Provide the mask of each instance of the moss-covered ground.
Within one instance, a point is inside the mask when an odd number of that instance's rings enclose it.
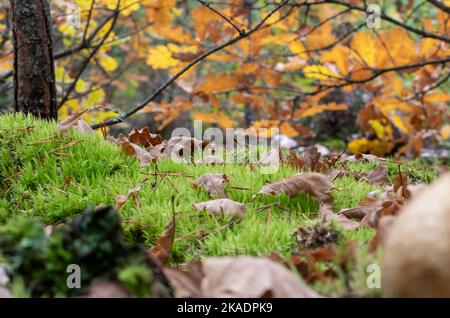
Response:
[[[176,224],[176,238],[169,264],[183,264],[194,258],[199,257],[247,254],[261,256],[276,252],[287,257],[297,246],[294,234],[296,228],[312,226],[317,216],[319,206],[315,199],[305,194],[294,198],[261,196],[253,197],[264,184],[298,173],[289,167],[282,166],[275,174],[262,174],[245,164],[208,165],[179,164],[165,158],[152,165],[141,167],[136,159],[128,156],[117,146],[104,140],[101,135],[90,135],[70,132],[63,138],[54,123],[48,123],[18,114],[0,116],[0,224],[7,224],[22,216],[39,219],[44,225],[64,223],[90,206],[113,205],[117,195],[124,194],[139,185],[143,185],[137,200],[129,200],[120,210],[123,233],[128,240],[150,247],[164,230],[172,214],[171,198],[175,196]],[[225,173],[231,181],[226,186],[227,197],[247,205],[247,213],[241,221],[228,226],[232,217],[212,216],[205,212],[195,212],[191,204],[209,200],[208,193],[202,189],[195,189],[191,186],[193,179],[205,173]],[[354,291],[363,295],[375,295],[378,293],[367,289],[365,282],[365,265],[379,262],[378,256],[364,251],[374,234],[372,229],[362,228],[354,231],[343,231],[343,237],[357,241],[362,248],[352,275],[351,286]],[[362,180],[358,181],[351,177],[339,177],[334,182],[336,188],[333,192],[335,211],[356,206],[371,192],[380,188]],[[404,163],[401,170],[407,173],[413,181],[430,182],[437,174],[430,165],[423,165],[419,162]],[[348,288],[343,276],[329,284],[317,283],[313,287],[324,294],[335,296],[343,295]],[[371,170],[378,162],[364,163],[348,163],[348,169],[359,172]],[[393,178],[398,172],[398,164],[388,161],[389,177]],[[257,208],[276,202],[280,203],[262,211]]]

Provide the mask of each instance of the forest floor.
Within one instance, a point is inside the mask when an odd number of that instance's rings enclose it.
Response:
[[[268,256],[271,260],[281,263],[321,295],[335,297],[355,296],[374,297],[382,296],[381,290],[367,286],[367,265],[381,263],[379,249],[374,248],[377,230],[369,226],[350,226],[354,220],[324,222],[321,203],[310,194],[303,193],[290,197],[284,193],[278,196],[256,194],[265,186],[295,175],[301,172],[292,165],[284,164],[273,174],[261,174],[257,167],[247,164],[196,164],[176,163],[167,157],[142,167],[137,159],[126,154],[119,146],[104,140],[102,136],[69,131],[63,136],[54,123],[47,123],[19,115],[0,116],[0,267],[8,268],[9,278],[6,288],[15,296],[39,296],[72,295],[72,291],[65,290],[64,284],[42,278],[52,272],[64,282],[65,269],[62,265],[73,257],[54,247],[53,232],[68,230],[71,219],[78,218],[86,208],[102,205],[117,206],[120,217],[120,234],[127,243],[148,249],[154,246],[162,234],[167,230],[169,221],[175,219],[174,239],[171,245],[166,267],[183,267],[192,261],[222,256],[250,255],[260,257]],[[338,160],[330,168],[327,174],[334,186],[331,192],[332,202],[329,206],[335,213],[360,206],[371,196],[376,196],[395,183],[400,173],[408,176],[409,183],[429,183],[437,177],[436,162],[411,161],[399,162],[394,159]],[[219,194],[244,205],[247,209],[244,216],[209,213],[205,210],[197,211],[192,204],[211,201],[211,187],[192,187],[193,181],[207,173],[226,176],[218,190]],[[107,280],[119,281],[133,295],[148,296],[141,285],[149,284],[137,261],[118,261],[119,268]],[[78,248],[97,245],[96,240],[106,240],[101,236],[86,239],[72,249],[76,255]],[[90,284],[104,274],[103,269],[98,269],[85,281]],[[381,181],[372,175],[373,171],[382,173]],[[62,246],[67,249],[68,240],[62,236]],[[108,258],[116,252],[106,247]],[[37,262],[44,264],[44,268],[32,267]],[[31,287],[41,283],[45,288]]]

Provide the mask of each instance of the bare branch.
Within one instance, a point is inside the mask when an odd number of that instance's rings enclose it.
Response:
[[[447,13],[448,14],[450,14],[450,7],[447,6],[443,3],[437,0],[426,0],[430,3],[441,10]]]
[[[202,0],[196,0],[199,2],[204,6],[206,7],[218,15],[229,24],[240,34],[246,33],[245,32],[245,30],[239,28],[231,19],[227,17],[219,11],[212,7],[210,3],[206,1]]]

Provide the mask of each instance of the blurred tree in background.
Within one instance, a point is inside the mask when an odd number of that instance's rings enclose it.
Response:
[[[51,19],[55,65],[56,101],[60,119],[64,119],[74,113],[90,109],[85,117],[94,127],[149,126],[158,131],[179,126],[190,126],[193,118],[218,127],[280,127],[282,134],[305,142],[334,138],[345,140],[352,152],[364,152],[382,155],[393,153],[419,156],[424,143],[447,145],[450,133],[449,116],[450,0],[417,0],[377,1],[341,0],[333,1],[307,0],[262,1],[254,0],[205,1],[201,0],[56,0],[51,2]],[[12,37],[13,21],[10,3],[5,1],[0,4],[0,111],[7,112],[14,110],[13,60],[14,54]]]

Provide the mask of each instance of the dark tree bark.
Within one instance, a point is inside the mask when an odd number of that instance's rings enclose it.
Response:
[[[12,24],[14,48],[14,61],[15,109],[20,112],[29,113],[39,118],[46,119],[57,119],[56,95],[52,41],[50,25],[50,11],[47,0],[10,0],[12,16]]]

